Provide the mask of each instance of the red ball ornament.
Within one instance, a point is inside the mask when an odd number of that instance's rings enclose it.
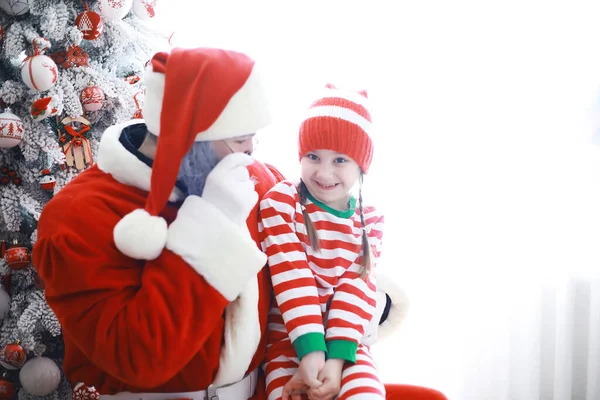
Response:
[[[86,10],[78,15],[75,20],[75,24],[78,29],[83,33],[83,38],[86,40],[94,40],[98,38],[101,34],[103,30],[104,25],[100,14],[93,11]]]
[[[91,112],[96,111],[102,108],[105,97],[103,90],[100,87],[96,86],[91,82],[81,93],[81,102],[85,110]]]
[[[15,394],[15,389],[14,385],[9,379],[4,376],[0,378],[0,400],[8,400],[12,398]]]
[[[30,264],[31,260],[31,256],[27,248],[19,245],[16,239],[12,247],[6,250],[4,258],[8,266],[13,270],[18,270],[22,269],[26,267]]]
[[[72,400],[99,400],[99,394],[94,387],[87,387],[84,383],[79,382],[73,387],[72,392]]]
[[[20,341],[6,345],[0,352],[0,364],[4,367],[8,369],[13,370],[19,369],[25,364],[26,360],[26,354],[24,348],[20,345]]]
[[[40,185],[44,190],[49,191],[53,191],[56,185],[56,180],[53,174],[47,169],[45,169],[41,171],[40,177],[39,179]]]

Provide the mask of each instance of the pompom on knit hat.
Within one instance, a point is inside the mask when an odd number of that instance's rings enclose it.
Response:
[[[353,92],[339,89],[331,84],[327,84],[323,95],[317,100],[312,103],[300,127],[299,136],[299,155],[300,159],[309,152],[321,149],[329,150],[344,154],[352,158],[360,167],[363,173],[367,174],[372,160],[374,148],[371,137],[372,123],[368,102],[368,97],[366,91]]]
[[[114,243],[121,253],[133,258],[150,260],[158,257],[166,246],[168,230],[167,223],[160,215],[167,203],[175,185],[182,161],[196,141],[222,140],[254,133],[270,124],[271,116],[265,91],[254,61],[243,53],[213,48],[184,49],[176,48],[169,53],[156,53],[145,73],[146,93],[143,112],[148,131],[158,137],[156,153],[152,168],[150,188],[144,208],[137,209],[126,215],[117,223],[113,231]]]

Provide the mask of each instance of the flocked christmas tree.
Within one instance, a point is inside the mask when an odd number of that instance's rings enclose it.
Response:
[[[154,0],[0,0],[0,107],[0,178],[0,324],[0,399],[17,396],[21,399],[67,399],[72,397],[72,389],[61,371],[63,349],[60,324],[44,299],[43,285],[29,261],[32,247],[36,239],[36,223],[45,204],[65,185],[94,162],[100,137],[109,125],[140,116],[140,107],[143,100],[143,69],[152,54],[165,41],[146,21],[154,16]],[[76,211],[65,209],[65,218]]]

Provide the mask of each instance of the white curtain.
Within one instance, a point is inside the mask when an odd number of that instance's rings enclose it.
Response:
[[[436,387],[453,400],[600,400],[600,151],[598,131],[600,74],[600,7],[597,1],[384,1],[223,2],[163,0],[161,27],[176,30],[175,41],[179,46],[218,46],[246,51],[261,62],[274,100],[275,123],[259,135],[258,157],[275,165],[290,177],[298,177],[296,131],[300,116],[316,91],[329,81],[344,87],[367,88],[372,99],[374,124],[377,128],[375,160],[365,188],[366,199],[386,212],[385,250],[379,268],[398,280],[411,298],[412,306],[405,323],[395,336],[373,348],[385,381]]]

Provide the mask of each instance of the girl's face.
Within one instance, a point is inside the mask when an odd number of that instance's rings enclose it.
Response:
[[[346,210],[350,192],[357,182],[360,174],[360,168],[356,162],[346,155],[329,150],[316,150],[306,154],[301,160],[301,177],[311,195],[319,201],[332,208],[339,210]]]

